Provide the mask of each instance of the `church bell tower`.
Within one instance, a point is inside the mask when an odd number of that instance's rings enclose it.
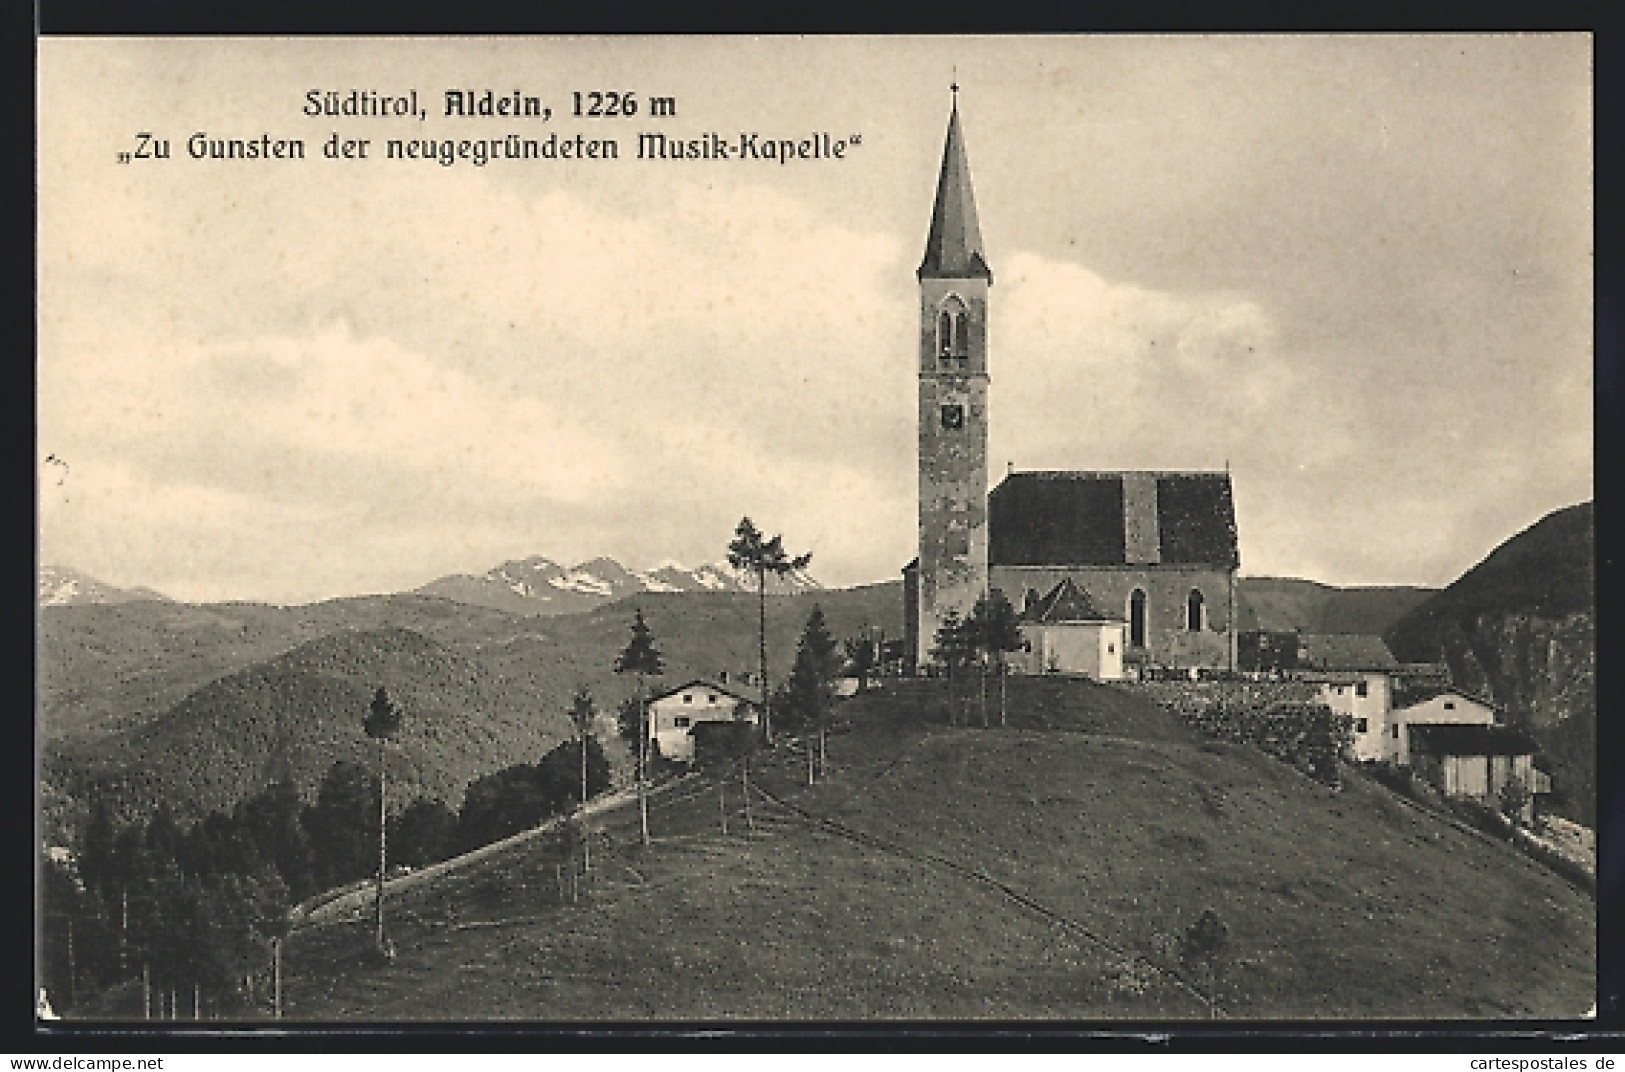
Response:
[[[984,258],[967,159],[958,113],[956,85],[925,253],[917,272],[920,294],[918,390],[918,491],[919,553],[914,576],[908,579],[909,655],[917,666],[928,664],[936,630],[949,610],[967,616],[988,584],[988,414],[987,307],[992,274]]]

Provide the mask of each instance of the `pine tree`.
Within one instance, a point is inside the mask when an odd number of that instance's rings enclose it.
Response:
[[[977,602],[972,613],[969,634],[976,646],[994,661],[996,674],[999,680],[999,722],[1002,727],[1007,721],[1005,684],[1004,679],[1007,673],[1007,654],[1022,649],[1026,643],[1021,631],[1019,616],[1002,591],[995,588]],[[986,720],[984,699],[984,725]]]
[[[970,636],[965,624],[956,610],[951,609],[946,612],[934,636],[933,660],[944,667],[948,680],[950,724],[955,720],[954,711],[957,697],[954,683],[959,671],[968,666],[974,654]]]
[[[640,609],[636,609],[634,621],[631,627],[632,637],[617,659],[613,668],[616,673],[633,673],[637,680],[637,780],[640,822],[640,834],[643,846],[650,843],[647,796],[647,777],[649,758],[649,735],[647,725],[647,707],[645,693],[645,677],[662,675],[664,667],[660,652],[654,645],[652,631],[646,623]]]
[[[857,679],[857,690],[860,694],[867,691],[870,677],[877,664],[877,643],[869,637],[866,629],[861,635],[847,639],[842,643],[847,660],[852,673]]]
[[[839,669],[838,646],[830,634],[821,608],[815,605],[804,627],[789,680],[788,699],[798,721],[808,732],[816,731],[818,735],[818,769],[822,772],[826,755],[828,720],[833,701],[833,681]],[[812,784],[814,777],[813,750],[808,741],[808,783]]]
[[[366,734],[378,741],[378,854],[375,889],[375,938],[380,951],[385,949],[384,926],[384,889],[387,861],[387,837],[386,756],[385,743],[398,734],[404,722],[404,715],[401,709],[391,701],[385,689],[381,686],[376,690],[363,723]]]
[[[728,548],[728,561],[731,566],[754,574],[757,581],[759,604],[759,665],[762,711],[762,732],[768,743],[772,742],[771,706],[767,654],[765,608],[765,594],[766,576],[770,573],[780,577],[805,568],[811,561],[811,552],[792,557],[784,551],[781,535],[766,539],[747,515],[742,519]]]

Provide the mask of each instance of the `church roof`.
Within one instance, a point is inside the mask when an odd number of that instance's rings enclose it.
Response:
[[[1234,569],[1239,566],[1239,549],[1229,473],[1201,472],[1038,472],[1012,473],[991,492],[989,502],[989,564],[993,566],[1068,566],[1178,565]]]
[[[1115,620],[1114,616],[1103,613],[1094,606],[1086,591],[1080,588],[1069,578],[1064,578],[1045,595],[1031,602],[1022,612],[1021,620],[1028,623],[1042,624],[1082,622],[1097,622]]]
[[[991,284],[992,274],[984,259],[969,169],[956,104],[950,116],[935,202],[924,256],[917,273],[920,278],[984,278]]]

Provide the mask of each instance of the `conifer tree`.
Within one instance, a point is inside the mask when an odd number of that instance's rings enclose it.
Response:
[[[1002,727],[1007,721],[1005,684],[1004,679],[1007,672],[1006,657],[1008,653],[1022,649],[1026,641],[1021,632],[1019,616],[1002,591],[995,588],[977,602],[973,610],[968,631],[973,642],[983,654],[993,660],[999,683],[999,722]],[[984,691],[984,724],[986,720]]]
[[[852,673],[857,679],[857,691],[861,694],[868,690],[869,678],[875,669],[877,662],[877,644],[869,635],[866,627],[859,636],[848,638],[843,642],[843,648]]]
[[[768,743],[772,742],[771,704],[767,654],[765,608],[765,592],[766,578],[769,573],[782,577],[807,567],[811,559],[811,552],[792,557],[784,551],[781,535],[765,538],[748,516],[742,519],[728,548],[728,562],[732,567],[754,574],[757,581],[759,608],[759,665],[762,713],[762,732]]]
[[[375,939],[380,952],[385,948],[384,927],[384,888],[387,860],[386,742],[398,734],[404,722],[404,715],[401,709],[390,700],[385,689],[381,686],[376,690],[363,724],[366,735],[378,741],[378,832],[379,836],[375,894]]]
[[[826,760],[828,720],[833,701],[832,685],[839,668],[838,647],[828,630],[824,614],[819,606],[815,605],[803,629],[789,681],[788,697],[798,721],[804,726],[806,732],[816,731],[818,735],[818,768],[821,773]],[[808,783],[812,784],[814,777],[813,750],[808,740]]]
[[[588,743],[596,716],[594,702],[589,690],[582,685],[574,693],[570,715],[572,723],[576,731],[580,757],[580,785],[579,808],[585,808],[589,793],[588,776]],[[591,868],[590,846],[591,842],[591,831],[583,817],[581,828],[583,851],[583,869],[590,872]]]
[[[647,708],[645,693],[645,680],[647,676],[663,674],[664,666],[660,653],[654,644],[652,631],[645,621],[640,608],[635,610],[635,617],[631,628],[632,636],[626,647],[617,658],[613,668],[616,673],[633,673],[637,680],[637,782],[642,845],[650,844],[647,798],[648,743]]]
[[[956,691],[954,681],[959,676],[956,672],[968,666],[974,654],[969,633],[957,610],[951,609],[946,612],[934,636],[933,659],[944,667],[948,680],[950,724],[955,721]]]

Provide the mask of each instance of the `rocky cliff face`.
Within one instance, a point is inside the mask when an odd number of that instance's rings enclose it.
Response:
[[[1530,731],[1541,748],[1540,766],[1553,776],[1555,792],[1550,809],[1592,827],[1595,821],[1596,660],[1593,555],[1593,505],[1587,503],[1557,511],[1506,542],[1455,582],[1408,614],[1386,634],[1391,648],[1402,661],[1445,661],[1457,686],[1485,697],[1503,709],[1506,722]]]

